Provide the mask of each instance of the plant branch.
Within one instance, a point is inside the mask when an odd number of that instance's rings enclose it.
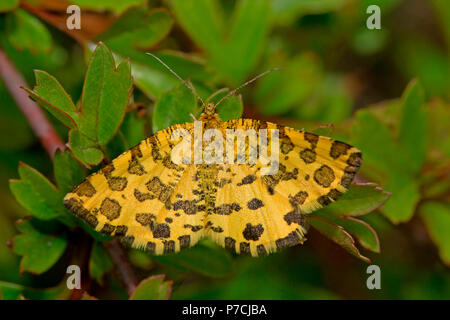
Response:
[[[136,275],[132,266],[128,260],[126,253],[124,249],[118,240],[107,241],[103,244],[116,267],[121,275],[127,291],[130,296],[133,294],[138,284],[138,280]]]
[[[34,132],[49,155],[53,159],[56,149],[65,150],[65,145],[37,103],[30,99],[27,93],[22,88],[27,87],[24,79],[4,52],[0,48],[0,77],[4,82],[19,108],[21,109]],[[138,280],[133,268],[127,258],[125,251],[117,239],[109,242],[105,243],[105,247],[121,275],[127,290],[130,295],[133,293],[138,283]]]
[[[26,92],[22,88],[27,87],[24,79],[4,52],[0,48],[0,76],[5,84],[16,103],[27,119],[32,129],[49,155],[53,159],[56,149],[64,150],[65,146],[58,134],[54,129],[37,103],[31,100]]]

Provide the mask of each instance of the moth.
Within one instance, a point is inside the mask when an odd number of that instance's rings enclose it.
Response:
[[[137,248],[142,248],[157,255],[175,252],[193,246],[202,238],[210,238],[218,244],[239,254],[260,256],[305,242],[307,230],[306,215],[336,200],[346,192],[361,164],[361,152],[351,145],[325,137],[264,121],[245,119],[222,121],[216,111],[217,104],[206,104],[199,119],[203,132],[213,128],[226,135],[227,130],[254,130],[261,139],[261,132],[278,131],[278,143],[276,151],[270,143],[265,151],[271,153],[278,151],[277,171],[271,174],[262,174],[263,164],[238,161],[218,163],[196,163],[174,159],[173,152],[177,145],[173,134],[179,130],[194,135],[194,122],[178,124],[158,132],[122,154],[96,173],[92,174],[65,196],[64,204],[68,210],[85,221],[95,230],[108,235],[119,237],[124,244]],[[254,147],[248,138],[243,143],[244,156],[248,157]],[[204,152],[212,141],[202,141],[199,146]],[[263,150],[262,140],[258,138],[256,147]],[[232,147],[237,155],[239,150],[237,141]],[[190,84],[181,79],[190,89]],[[228,94],[232,94],[241,87]]]

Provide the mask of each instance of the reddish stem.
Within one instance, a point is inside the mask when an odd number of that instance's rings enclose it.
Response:
[[[5,53],[0,48],[0,76],[11,94],[16,103],[27,119],[29,124],[49,155],[53,159],[56,149],[64,150],[65,146],[63,142],[56,131],[55,131],[43,112],[37,104],[29,98],[28,94],[21,88],[27,87],[26,82]]]
[[[104,246],[116,267],[121,275],[127,291],[130,296],[134,293],[138,283],[137,277],[132,266],[128,260],[126,252],[118,240],[113,240],[104,243]]]

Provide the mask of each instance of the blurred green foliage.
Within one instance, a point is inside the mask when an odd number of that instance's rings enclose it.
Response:
[[[137,250],[128,250],[129,258],[142,281],[130,299],[222,299],[333,299],[337,298],[446,299],[450,298],[450,206],[449,202],[450,136],[449,80],[450,8],[445,0],[235,0],[196,0],[70,1],[82,8],[82,20],[89,15],[80,31],[57,31],[62,27],[54,21],[65,21],[65,7],[46,0],[13,1],[0,3],[0,46],[29,84],[28,95],[41,106],[70,149],[56,154],[53,164],[45,155],[4,84],[0,81],[0,195],[3,205],[0,214],[0,296],[4,299],[66,299],[72,296],[65,284],[67,265],[84,263],[89,276],[89,289],[82,299],[129,297],[112,271],[115,267],[101,243],[110,239],[95,232],[64,209],[61,198],[104,159],[112,159],[150,134],[176,123],[191,121],[190,114],[198,116],[202,110],[193,93],[146,51],[150,51],[191,83],[203,100],[216,102],[233,88],[271,67],[282,67],[226,99],[217,110],[223,120],[245,117],[258,118],[331,136],[351,143],[363,151],[363,163],[358,180],[339,201],[313,213],[308,219],[311,227],[306,244],[258,259],[236,256],[206,239],[193,248],[174,255],[152,256]],[[366,287],[366,270],[368,258],[382,269],[382,290],[369,291]],[[366,9],[369,4],[379,4],[382,15],[382,30],[368,30]]]

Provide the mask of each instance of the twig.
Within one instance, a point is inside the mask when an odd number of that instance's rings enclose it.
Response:
[[[27,87],[24,79],[4,52],[0,48],[0,75],[9,91],[19,107],[27,119],[34,132],[49,155],[53,159],[56,149],[65,150],[65,145],[44,114],[38,105],[28,97],[27,93],[22,88]],[[133,293],[137,285],[138,281],[133,268],[129,262],[122,246],[116,239],[115,240],[105,243],[105,247],[121,275],[125,284],[127,290],[129,294]]]
[[[129,262],[125,251],[122,246],[118,240],[113,240],[104,243],[104,247],[105,247],[114,264],[115,264],[118,270],[121,275],[127,291],[129,295],[133,294],[138,284],[138,280],[133,268]]]
[[[65,146],[63,142],[56,131],[55,131],[43,112],[37,104],[29,98],[27,93],[22,88],[27,86],[24,79],[4,52],[0,48],[0,76],[17,104],[27,119],[29,124],[49,155],[53,159],[56,149],[64,150]]]

